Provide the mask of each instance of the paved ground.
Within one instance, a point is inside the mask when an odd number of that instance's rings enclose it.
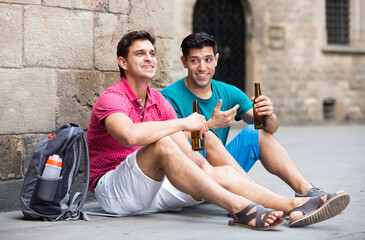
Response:
[[[226,225],[229,219],[225,216],[226,211],[211,204],[203,204],[199,206],[185,209],[178,213],[163,213],[134,217],[114,218],[94,216],[90,216],[92,221],[58,222],[27,221],[22,219],[22,215],[20,211],[0,213],[0,240],[23,239],[46,240],[77,239],[85,238],[89,240],[118,239],[201,239],[261,239],[265,238],[292,239],[365,239],[365,191],[365,125],[340,126],[281,127],[276,136],[289,152],[307,179],[316,185],[321,187],[327,191],[335,191],[343,188],[351,195],[351,201],[347,209],[341,214],[327,221],[306,227],[293,229],[288,227],[287,223],[273,231],[261,232]],[[250,172],[251,176],[260,183],[277,192],[290,196],[294,193],[280,180],[266,172],[259,162]],[[88,202],[86,209],[97,209],[97,204]],[[237,133],[236,129],[233,134]]]

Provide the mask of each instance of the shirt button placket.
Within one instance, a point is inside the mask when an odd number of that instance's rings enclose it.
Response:
[[[138,100],[137,98],[137,101],[139,104],[140,105],[139,108],[140,109],[142,110],[141,117],[140,118],[142,123],[143,119],[144,115],[143,117],[144,113],[144,110],[141,104],[142,102],[143,101],[139,98]]]

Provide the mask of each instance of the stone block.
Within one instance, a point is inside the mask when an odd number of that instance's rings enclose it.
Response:
[[[104,90],[115,82],[119,80],[118,73],[103,73],[103,75],[97,71],[75,71],[69,72],[63,71],[65,72],[58,72],[58,82],[57,80],[58,97],[56,122],[57,128],[69,122],[73,122],[79,124],[83,129],[87,129],[90,120],[90,116],[92,108],[97,99]]]
[[[108,1],[106,0],[65,0],[61,1],[57,0],[43,0],[44,4],[48,6],[52,6],[68,8],[77,9],[95,10],[102,11],[106,11],[107,9],[107,5]]]
[[[48,132],[45,134],[24,134],[18,137],[20,137],[22,141],[22,149],[21,153],[22,171],[24,175],[25,175],[28,169],[33,153],[35,149],[39,144],[40,143],[53,132],[57,129],[52,129],[52,130]]]
[[[69,72],[63,71],[58,73],[58,101],[56,121],[57,128],[68,122],[73,122],[79,124],[83,129],[87,129],[90,119],[91,110],[93,106],[102,92],[114,83],[120,81],[119,72],[109,72],[87,71],[81,71]]]
[[[0,136],[0,154],[1,158],[0,165],[0,180],[11,179],[22,178],[24,175],[22,169],[22,141],[16,136],[7,135],[9,136]]]
[[[93,13],[66,9],[32,6],[28,6],[24,8],[24,61],[26,66],[41,66],[61,68],[72,68],[89,69],[93,67]]]
[[[306,122],[320,122],[322,119],[321,104],[318,99],[313,97],[311,97],[303,99],[302,104],[303,112],[302,110],[303,116],[303,120],[304,118]]]
[[[34,4],[39,5],[41,4],[41,0],[3,0],[2,2],[10,3],[23,4]]]
[[[109,87],[113,85],[115,83],[120,81],[121,79],[119,71],[117,72],[102,72],[101,75],[101,91],[99,95],[105,90]],[[96,100],[96,99],[94,99],[93,101],[95,104]]]
[[[133,26],[135,30],[147,30],[155,36],[164,37],[168,37],[173,38],[175,30],[174,25],[172,19],[174,18],[173,14],[175,5],[174,1],[154,0],[136,0],[130,2],[130,13],[129,18],[130,26]]]
[[[344,111],[345,111],[343,102],[339,101],[338,100],[336,104],[335,115],[335,119],[339,121],[343,121],[345,117],[344,115]]]
[[[0,94],[2,101],[0,105],[0,134],[13,134],[39,132],[47,132],[54,129],[55,125],[56,87],[56,73],[52,70],[31,68],[33,69],[12,70],[14,69],[0,69]]]
[[[79,71],[75,72],[70,72],[58,72],[57,81],[58,98],[57,109],[56,122],[57,128],[69,122],[73,122],[79,124],[82,128],[86,129],[88,125],[93,104],[93,99],[97,98],[97,94],[99,93],[100,77],[100,73],[95,71],[87,72],[83,72]]]
[[[363,66],[359,66],[361,67],[355,67],[354,70],[354,77],[352,83],[353,85],[362,86],[360,85],[365,86],[365,67]]]
[[[0,164],[0,179],[2,180],[17,179],[24,178],[34,151],[36,147],[42,140],[48,136],[48,134],[24,134],[20,135],[0,135],[0,155],[1,159]]]
[[[122,1],[120,0],[109,0],[109,11],[113,13],[129,14],[129,1],[127,0]]]
[[[362,112],[361,107],[358,105],[351,105],[346,108],[344,112],[345,112],[345,118],[347,121],[358,122],[364,121],[365,117],[363,113]]]
[[[22,7],[16,6],[6,5],[0,4],[0,32],[1,30],[0,39],[0,67],[13,67],[17,68],[21,67],[22,63]]]
[[[117,46],[119,42],[122,37],[128,30],[128,17],[123,15],[118,15],[107,13],[95,13],[94,35],[95,55],[95,67],[100,70],[112,70],[119,71],[116,52],[117,52]]]
[[[172,39],[167,39],[157,38],[155,43],[157,52],[157,70],[156,74],[151,83],[151,87],[152,87],[158,90],[162,90],[165,87],[172,83],[172,78],[170,74],[171,64],[172,66],[173,57],[171,56],[172,52],[171,49]]]

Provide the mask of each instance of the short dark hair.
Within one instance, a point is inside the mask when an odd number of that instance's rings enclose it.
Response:
[[[205,47],[211,46],[213,48],[214,54],[214,56],[217,52],[217,45],[215,39],[210,35],[204,32],[199,32],[201,33],[194,33],[189,35],[182,41],[181,48],[184,57],[187,59],[190,49],[201,49]]]
[[[117,48],[117,55],[118,59],[120,57],[127,58],[128,55],[130,50],[130,46],[137,40],[149,40],[154,46],[155,40],[155,39],[149,32],[142,30],[140,31],[133,31],[126,34],[125,34],[119,42]],[[125,73],[123,69],[118,65],[119,66],[120,74],[121,77],[125,77]]]

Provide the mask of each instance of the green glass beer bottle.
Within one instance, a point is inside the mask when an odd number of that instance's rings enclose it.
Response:
[[[199,135],[199,131],[192,131],[191,134],[192,149],[195,151],[201,151],[205,150],[205,139],[200,139]],[[198,101],[193,101],[193,112],[195,112],[200,113],[199,106],[199,105]]]
[[[256,111],[255,102],[256,104],[255,99],[261,95],[260,83],[255,83],[255,98],[253,102],[253,106],[254,120],[254,125],[255,129],[263,129],[264,127],[264,125],[265,117],[257,114],[259,113]]]

